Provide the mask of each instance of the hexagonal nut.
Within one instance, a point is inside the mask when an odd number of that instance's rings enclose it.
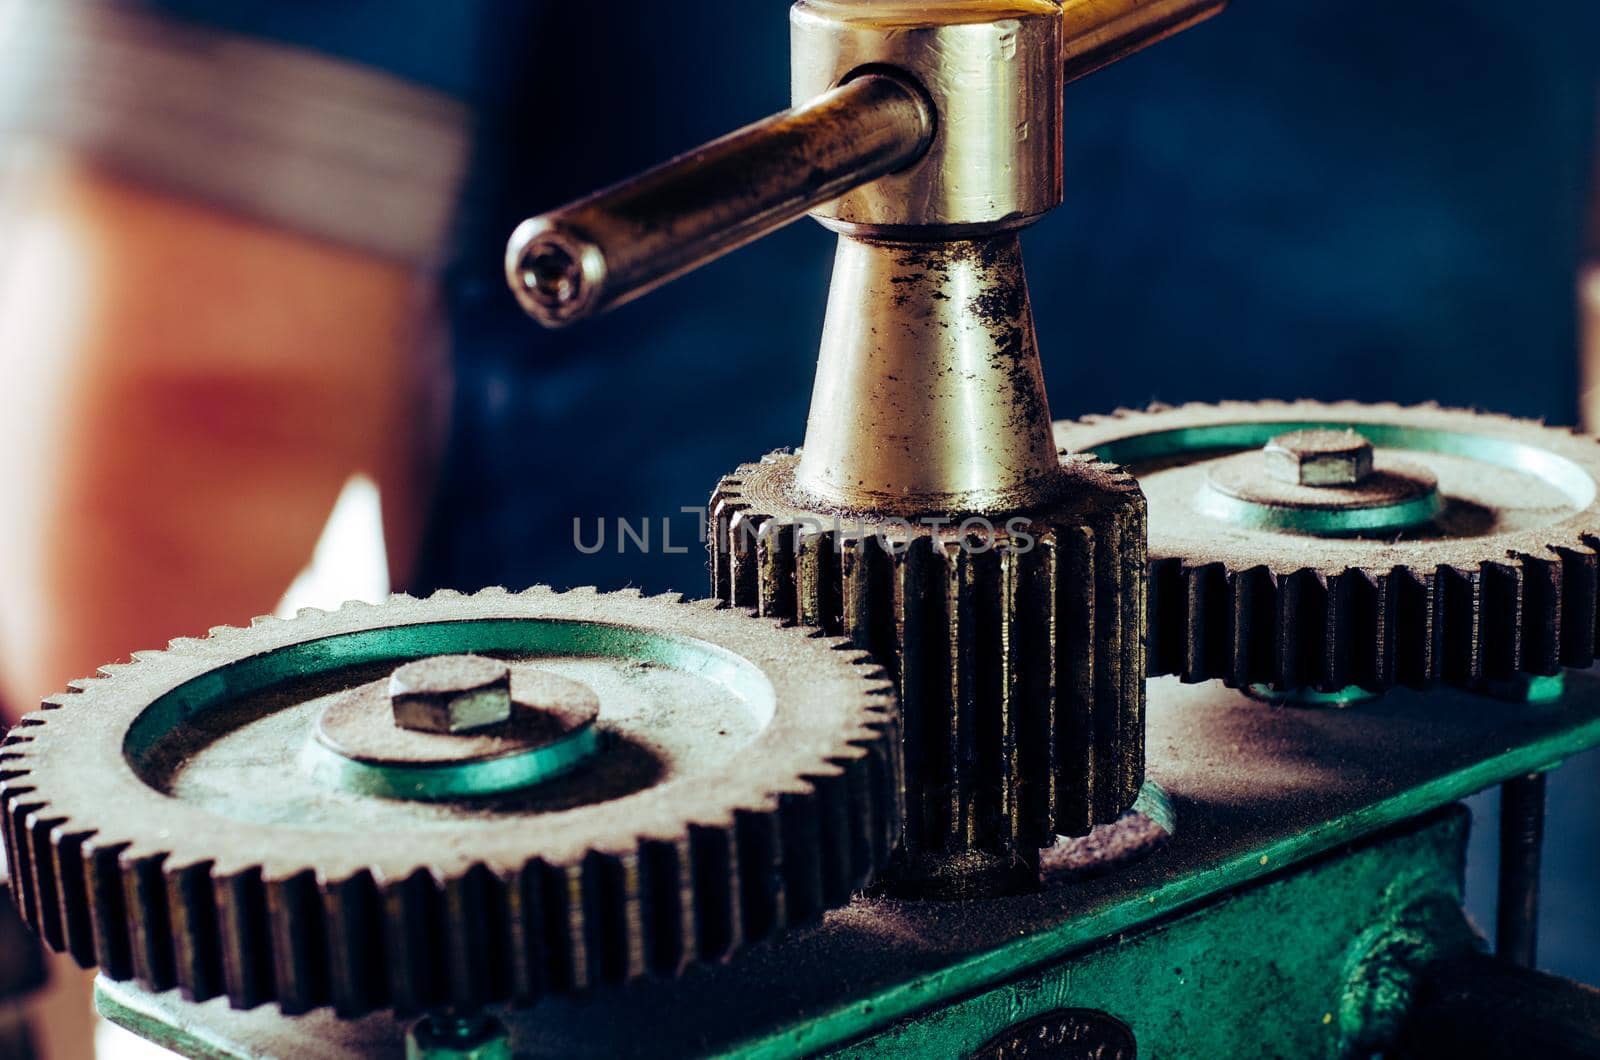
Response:
[[[1356,486],[1373,473],[1374,453],[1372,444],[1355,430],[1318,428],[1288,432],[1271,439],[1263,449],[1266,469],[1273,478],[1289,484],[1316,487]]]
[[[395,725],[409,730],[447,734],[469,732],[509,720],[513,710],[511,695],[511,672],[508,665],[498,660],[472,655],[452,655],[427,658],[405,664],[391,673],[389,692]]]

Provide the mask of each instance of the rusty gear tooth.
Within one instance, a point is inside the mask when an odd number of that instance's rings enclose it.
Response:
[[[1596,654],[1597,602],[1600,598],[1600,564],[1592,537],[1586,537],[1581,547],[1555,547],[1562,565],[1560,654],[1562,665],[1570,667],[1586,667],[1592,664]]]
[[[179,867],[166,866],[163,883],[174,951],[174,977],[185,998],[198,1003],[222,995],[225,991],[221,965],[215,897],[211,875],[211,862],[202,861]]]
[[[1283,657],[1279,650],[1279,642],[1285,638],[1278,596],[1280,579],[1265,567],[1257,566],[1245,570],[1227,573],[1227,597],[1231,603],[1231,632],[1228,638],[1229,652],[1226,672],[1231,683],[1240,687],[1270,679]]]
[[[1203,518],[1185,519],[1160,506],[1152,517],[1149,603],[1150,675],[1176,674],[1186,681],[1220,679],[1237,686],[1385,689],[1442,682],[1469,687],[1522,674],[1549,675],[1564,667],[1591,666],[1596,654],[1600,503],[1573,501],[1575,512],[1537,528],[1409,538],[1403,534],[1361,543],[1233,528],[1218,522],[1215,535],[1202,537]],[[1312,422],[1440,432],[1547,450],[1550,458],[1600,484],[1600,446],[1590,437],[1512,417],[1453,408],[1298,401],[1158,406],[1056,425],[1057,443],[1071,452],[1117,456],[1125,443],[1183,432],[1191,438],[1216,428]],[[1184,455],[1166,454],[1134,477],[1180,466]],[[1211,450],[1194,449],[1197,460],[1246,447],[1220,443]],[[1318,548],[1330,554],[1325,564],[1306,554]]]
[[[670,840],[644,839],[639,846],[638,867],[640,883],[638,900],[642,940],[641,962],[644,972],[660,976],[677,975],[694,956],[692,938],[694,912],[693,903],[687,898],[694,891],[687,874],[692,868],[689,841],[685,835]]]
[[[23,827],[17,830],[17,849],[11,862],[13,893],[21,891],[31,896],[37,911],[35,922],[40,933],[50,947],[58,952],[67,949],[67,937],[62,915],[61,887],[51,844],[51,834],[64,822],[63,818],[47,816],[36,811],[27,814]]]
[[[1538,631],[1529,631],[1535,616],[1528,613],[1529,579],[1521,562],[1485,562],[1480,569],[1482,591],[1480,619],[1482,669],[1485,679],[1505,681],[1528,669],[1525,658],[1525,637],[1536,639]]]
[[[248,1008],[276,998],[276,983],[273,973],[270,926],[266,909],[265,888],[261,871],[255,867],[225,873],[213,865],[212,895],[215,905],[211,915],[216,923],[217,941],[216,963],[220,965],[224,987],[231,1004],[238,1008]],[[191,936],[187,944],[199,946],[202,942],[202,936]],[[203,923],[203,915],[197,911],[189,921]]]
[[[97,837],[83,844],[82,865],[93,944],[94,962],[109,978],[123,980],[135,977],[131,954],[131,925],[125,901],[119,863],[121,854],[128,846],[127,842],[101,843]]]
[[[59,826],[50,833],[49,846],[35,846],[32,851],[33,859],[50,859],[58,891],[59,911],[63,949],[83,968],[93,967],[95,961],[92,919],[85,879],[82,849],[93,833],[81,831],[69,831]]]
[[[745,944],[765,940],[774,934],[784,915],[781,878],[773,869],[779,858],[780,839],[776,821],[771,814],[735,811],[732,835],[739,883],[740,935]]]
[[[1561,632],[1564,621],[1562,591],[1562,561],[1559,555],[1551,553],[1540,555],[1526,554],[1515,557],[1523,573],[1522,665],[1527,672],[1538,675],[1554,675],[1561,667]]]
[[[330,1002],[331,996],[327,962],[328,930],[322,898],[315,872],[303,870],[285,877],[264,880],[263,886],[272,969],[273,991],[281,1010],[288,1015],[300,1014]]]
[[[382,910],[387,995],[390,1007],[399,1019],[414,1015],[443,1002],[439,974],[442,955],[436,951],[440,936],[439,896],[428,873],[420,868],[401,880],[377,882]]]
[[[165,991],[176,985],[175,962],[169,925],[170,917],[162,868],[165,855],[160,854],[139,856],[126,851],[119,859],[122,878],[123,900],[129,913],[129,949],[134,978],[153,992]]]
[[[361,872],[348,879],[326,883],[319,888],[327,931],[329,996],[336,1015],[342,1018],[355,1018],[384,1006],[388,1000],[388,955],[385,942],[383,903],[371,872]],[[230,979],[230,997],[237,996],[243,984]]]
[[[41,908],[35,865],[38,855],[29,842],[32,834],[26,825],[27,820],[46,807],[42,801],[27,798],[33,794],[29,788],[14,788],[7,792],[5,811],[7,843],[6,850],[10,883],[18,908],[24,920],[42,934],[48,917]]]
[[[1484,632],[1483,628],[1484,582],[1482,571],[1441,565],[1436,572],[1436,583],[1439,587],[1439,668],[1442,679],[1451,684],[1474,685],[1484,679]]]
[[[1361,645],[1376,645],[1375,634],[1371,628],[1373,583],[1362,571],[1348,569],[1323,577],[1325,641],[1320,647],[1321,673],[1316,687],[1329,690],[1371,683],[1375,667],[1374,653],[1361,651]]]
[[[691,825],[687,832],[691,860],[690,873],[693,883],[693,940],[697,956],[703,960],[716,960],[732,952],[743,944],[739,899],[740,891],[737,859],[734,855],[731,830],[717,827]]]
[[[1326,648],[1331,643],[1329,613],[1330,605],[1327,581],[1317,571],[1301,570],[1277,579],[1275,629],[1275,673],[1290,687],[1330,688],[1331,677]]]
[[[955,524],[941,533],[900,520],[811,510],[791,501],[794,456],[773,453],[758,464],[744,464],[713,493],[712,585],[726,603],[847,638],[879,661],[901,694],[899,748],[906,780],[898,795],[905,808],[899,870],[915,893],[958,893],[995,872],[1014,874],[1060,833],[1082,834],[1128,809],[1143,778],[1144,503],[1131,477],[1091,459],[1066,458],[1063,469],[1075,479],[1073,499],[1016,520],[1017,547],[963,548]],[[880,842],[885,830],[880,820],[861,841]],[[958,872],[931,878],[952,864]]]
[[[505,880],[484,864],[478,863],[461,876],[448,876],[443,879],[447,925],[445,936],[447,952],[446,968],[451,986],[451,1003],[461,1009],[510,1000],[514,992],[510,969],[512,958],[509,948],[511,907],[509,889]]]
[[[405,1014],[450,1005],[474,1007],[678,971],[695,958],[717,959],[842,903],[888,861],[899,827],[898,715],[879,666],[844,639],[812,636],[682,596],[536,590],[404,599],[231,630],[119,666],[12,729],[0,751],[0,793],[5,839],[25,914],[48,943],[114,979],[136,978],[154,991],[177,987],[196,1002],[224,995],[238,1008],[274,1001],[289,1015],[329,1006],[347,1018],[386,1008]],[[595,620],[703,639],[749,655],[782,689],[779,707],[805,737],[767,748],[781,760],[717,809],[694,809],[679,827],[598,845],[573,860],[543,859],[531,841],[526,856],[457,865],[458,852],[445,850],[442,865],[407,849],[386,860],[353,839],[312,856],[231,837],[255,826],[224,817],[209,838],[146,831],[152,816],[121,804],[153,793],[121,754],[120,736],[90,788],[118,791],[129,799],[83,794],[82,767],[61,750],[100,745],[88,736],[142,715],[152,698],[234,662],[326,637],[384,628],[524,617]],[[825,723],[795,697],[830,688]]]

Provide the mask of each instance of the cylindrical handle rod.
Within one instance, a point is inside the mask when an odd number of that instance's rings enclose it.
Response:
[[[822,206],[923,159],[924,180],[884,191],[890,199],[938,216],[945,230],[998,218],[943,215],[1013,208],[1015,222],[1034,198],[1046,200],[1036,214],[1059,202],[1060,74],[1072,81],[1219,12],[1227,0],[1064,0],[1016,0],[1020,15],[982,0],[938,5],[870,0],[802,0],[794,10],[823,20],[817,61],[831,90],[611,188],[523,223],[512,236],[505,261],[509,283],[526,311],[548,327],[567,324],[623,303]],[[1042,69],[1019,53],[1014,23],[1046,28],[1028,38],[1049,52]],[[1057,182],[1034,196],[1015,196],[1007,182],[1053,176]],[[988,28],[1009,27],[992,54],[982,51],[981,15],[989,17]],[[1019,120],[1020,136],[996,136],[1001,119]],[[869,217],[878,228],[896,229],[919,223]],[[1050,165],[1028,167],[1042,150],[1053,153]],[[935,147],[936,124],[947,125]]]
[[[932,140],[935,119],[922,92],[909,82],[889,74],[871,73],[855,78],[809,102],[728,135],[636,177],[519,225],[508,244],[506,266],[510,283],[525,311],[547,326],[561,326],[621,304],[800,217],[816,206],[917,160]]]
[[[1071,82],[1191,27],[1217,14],[1226,6],[1227,0],[1065,0],[1062,11],[1064,30],[1063,50],[1066,81]]]

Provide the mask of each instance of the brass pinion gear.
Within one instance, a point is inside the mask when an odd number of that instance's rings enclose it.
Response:
[[[1038,851],[1062,835],[1083,835],[1131,807],[1143,781],[1145,506],[1136,484],[1116,468],[1085,458],[1065,458],[1055,500],[1018,514],[932,519],[833,510],[806,500],[794,481],[798,455],[779,451],[722,479],[711,498],[710,545],[714,596],[773,618],[844,635],[882,661],[896,683],[901,703],[906,816],[903,843],[892,872],[894,890],[917,897],[955,897],[1037,887]]]
[[[1297,401],[1151,407],[1055,424],[1058,444],[1123,464],[1140,482],[1150,503],[1149,663],[1151,675],[1174,674],[1189,682],[1220,678],[1233,686],[1374,690],[1439,682],[1465,687],[1591,665],[1596,651],[1597,550],[1600,546],[1600,444],[1589,437],[1526,420],[1444,407]]]
[[[330,1005],[341,1015],[517,1002],[653,974],[673,975],[694,959],[716,959],[846,901],[886,859],[898,832],[896,718],[888,684],[861,651],[704,601],[540,589],[410,597],[228,628],[108,667],[21,721],[0,749],[0,798],[13,883],[26,917],[50,946],[111,977],[201,1000],[225,994],[237,1008],[273,1001],[287,1014]],[[586,767],[522,790],[436,801],[375,796],[313,779],[304,758],[336,703],[387,687],[387,673],[405,661],[453,653],[486,655],[594,690],[603,740]]]

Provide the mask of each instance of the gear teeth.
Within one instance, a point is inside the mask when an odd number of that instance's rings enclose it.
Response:
[[[1523,631],[1527,628],[1529,589],[1523,566],[1506,563],[1484,563],[1481,569],[1482,598],[1480,611],[1482,675],[1484,679],[1500,681],[1509,680],[1525,668]]]
[[[348,879],[327,884],[320,891],[327,931],[329,958],[329,998],[336,1015],[342,1018],[355,1018],[383,1006],[386,1000],[388,954],[385,945],[381,896],[371,873],[363,872]],[[249,984],[241,978],[230,977],[229,997],[238,997]]]
[[[59,828],[51,832],[51,847],[35,847],[32,853],[34,859],[51,857],[59,892],[61,931],[66,950],[81,967],[88,968],[95,965],[94,939],[83,852],[84,845],[93,833],[65,831]],[[41,935],[48,937],[39,921],[29,918]]]
[[[175,959],[171,943],[170,916],[162,870],[163,855],[133,856],[125,852],[120,858],[124,904],[127,909],[140,911],[140,915],[130,919],[128,943],[134,978],[158,991],[169,989],[175,985]]]
[[[1470,688],[1524,674],[1545,675],[1592,665],[1600,648],[1598,553],[1600,513],[1594,503],[1549,528],[1417,543],[1416,554],[1439,562],[1318,569],[1281,550],[1268,560],[1239,541],[1217,546],[1215,552],[1245,556],[1262,566],[1245,568],[1186,537],[1164,554],[1163,525],[1154,528],[1149,595],[1149,675],[1176,674],[1189,683],[1217,679],[1236,686],[1310,687],[1330,691],[1355,685],[1374,691],[1441,682]],[[1600,481],[1600,452],[1593,438],[1571,430],[1494,414],[1440,406],[1296,401],[1153,406],[1056,424],[1057,443],[1083,453],[1162,433],[1238,424],[1308,421],[1399,424],[1549,447],[1556,457]],[[1411,544],[1373,542],[1375,552]]]
[[[67,949],[67,933],[61,917],[60,883],[50,841],[51,834],[65,821],[61,818],[44,816],[37,812],[28,812],[19,833],[23,839],[13,854],[27,851],[27,862],[21,865],[13,860],[13,889],[25,894],[36,911],[33,918],[47,944],[58,952]]]
[[[1557,549],[1562,562],[1560,649],[1562,665],[1570,667],[1587,667],[1593,663],[1596,653],[1597,588],[1600,584],[1600,565],[1592,539],[1585,538],[1584,547]]]
[[[322,897],[315,874],[308,870],[284,878],[264,881],[274,994],[282,1011],[288,1015],[301,1014],[328,1003],[332,996],[325,953],[328,947],[328,930]]]
[[[171,938],[175,947],[173,972],[176,983],[187,1000],[201,1002],[223,994],[225,990],[221,963],[215,900],[209,862],[201,862],[177,868],[167,867],[164,880],[165,898],[171,921]]]
[[[94,962],[109,978],[120,980],[132,979],[136,974],[132,962],[129,922],[119,863],[121,854],[129,846],[126,842],[100,846],[92,840],[85,843],[82,855],[82,865],[89,902]]]
[[[42,935],[42,913],[33,852],[26,842],[20,841],[28,834],[27,821],[45,807],[42,801],[24,801],[7,804],[7,861],[13,893],[17,895],[20,911],[26,921],[40,926]],[[21,789],[16,792],[21,796],[32,795],[31,789]]]
[[[1082,476],[1084,510],[1034,516],[1023,531],[1033,540],[1027,548],[967,550],[951,535],[920,534],[890,545],[886,534],[788,506],[783,499],[795,459],[776,453],[725,478],[712,497],[712,585],[725,603],[843,637],[881,662],[900,694],[904,808],[903,859],[935,859],[972,851],[1014,860],[1053,842],[1056,834],[1086,834],[1095,824],[1117,818],[1135,800],[1143,775],[1145,516],[1142,495],[1122,473],[1092,460],[1069,459],[1071,473]]]
[[[1538,675],[1552,675],[1558,672],[1562,664],[1561,630],[1563,621],[1563,565],[1559,556],[1522,555],[1515,557],[1523,570],[1524,586],[1522,624],[1522,666],[1527,672]]]
[[[460,877],[450,877],[434,883],[443,888],[445,970],[450,1004],[465,1008],[509,1000],[512,991],[509,970],[510,956],[506,944],[510,911],[505,885],[484,864],[476,864]]]
[[[694,912],[687,872],[690,861],[690,845],[686,837],[672,841],[646,839],[641,843],[638,867],[641,893],[640,906],[644,970],[650,974],[665,977],[676,976],[694,955],[689,951]]]
[[[270,925],[267,916],[265,889],[260,869],[252,868],[217,876],[213,881],[214,917],[219,950],[214,962],[220,967],[225,990],[234,1008],[250,1008],[276,997],[276,988],[271,960]],[[206,915],[195,910],[188,919],[192,923],[204,923]],[[189,944],[199,945],[200,936],[190,936]],[[195,960],[210,960],[209,956]]]
[[[443,962],[440,948],[438,895],[426,870],[419,869],[407,877],[381,886],[382,917],[388,998],[395,1015],[400,1018],[415,1015],[441,1000]]]
[[[703,826],[691,826],[688,834],[695,894],[694,912],[696,945],[700,959],[715,960],[723,957],[744,943],[740,927],[738,860],[734,854],[730,830]]]
[[[1286,682],[1303,687],[1325,686],[1329,680],[1330,662],[1323,648],[1328,642],[1329,589],[1327,581],[1317,571],[1303,570],[1277,579],[1275,657],[1276,670]]]
[[[1440,566],[1435,574],[1439,593],[1439,676],[1452,684],[1469,685],[1481,682],[1483,678],[1483,629],[1482,624],[1484,605],[1483,580],[1481,571]]]
[[[568,901],[569,896],[562,871],[536,859],[523,870],[516,897],[512,924],[520,926],[517,951],[521,960],[521,974],[517,979],[517,999],[527,1005],[547,994],[570,989],[575,986]]]
[[[696,958],[718,959],[847,901],[886,862],[900,831],[897,713],[881,668],[844,639],[818,646],[843,653],[837,663],[859,669],[860,709],[831,752],[771,783],[770,794],[719,819],[688,823],[680,837],[641,837],[631,850],[592,850],[577,864],[555,865],[534,858],[519,868],[472,864],[450,872],[424,865],[395,880],[365,870],[330,879],[311,867],[271,871],[251,860],[199,858],[83,827],[36,790],[35,736],[57,713],[84,717],[142,668],[159,665],[163,653],[143,653],[19,722],[0,749],[0,800],[7,853],[24,915],[49,944],[114,979],[135,979],[154,992],[178,988],[194,1002],[224,996],[238,1009],[273,1001],[290,1016],[326,1006],[351,1019],[385,1007],[403,1015],[448,1006],[476,1008],[509,1000],[528,1005],[549,994],[624,982],[645,975],[675,975]],[[259,633],[220,626],[211,640],[189,640],[175,648],[190,668],[260,651]],[[747,626],[753,619],[725,616],[720,600],[687,602],[676,592],[645,599],[636,589],[619,595],[620,614],[684,609],[713,624]],[[370,629],[407,619],[422,602],[393,600],[299,620]],[[526,594],[488,593],[495,600],[583,598],[588,609],[607,598],[590,589],[571,594],[536,588]],[[446,594],[428,617],[470,615],[484,595]],[[265,622],[271,637],[293,639],[293,621]]]

